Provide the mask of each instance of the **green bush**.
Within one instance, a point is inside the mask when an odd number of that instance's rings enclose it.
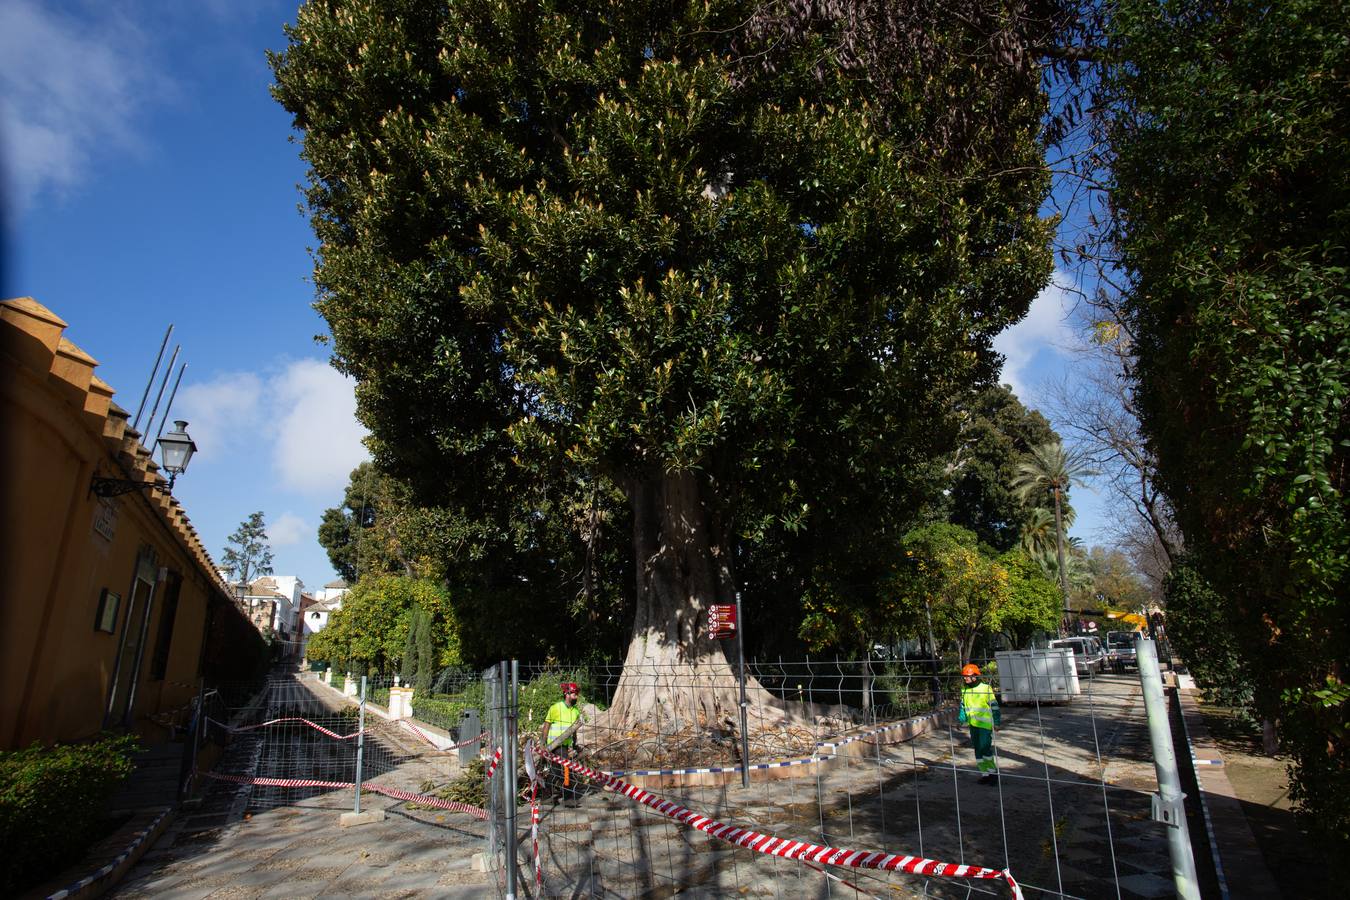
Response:
[[[475,685],[471,685],[463,692],[451,695],[442,695],[420,696],[414,693],[412,704],[415,718],[449,731],[459,727],[462,711],[472,708],[478,710],[480,720],[487,724],[483,718],[485,693],[481,681]]]
[[[601,710],[607,706],[598,696],[590,671],[584,668],[566,669],[559,668],[537,675],[519,686],[519,728],[522,733],[537,731],[551,705],[562,699],[559,687],[561,682],[574,681],[580,686],[582,703],[591,703]],[[414,716],[421,721],[449,730],[459,726],[462,712],[467,709],[476,709],[485,728],[488,724],[485,686],[480,678],[467,682],[459,692],[452,694],[433,694],[425,697],[414,693],[413,704]]]
[[[104,805],[132,770],[132,757],[139,749],[131,736],[105,736],[97,741],[45,748],[36,744],[26,749],[0,753],[0,846],[5,848],[7,863],[0,872],[0,895],[12,895],[74,862],[98,835]]]

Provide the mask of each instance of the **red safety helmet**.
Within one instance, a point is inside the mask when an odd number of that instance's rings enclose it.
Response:
[[[560,684],[560,687],[563,693],[574,692],[579,693],[579,688],[576,682],[565,682]]]
[[[979,667],[974,664],[967,664],[961,670],[962,677],[977,676],[981,674]]]

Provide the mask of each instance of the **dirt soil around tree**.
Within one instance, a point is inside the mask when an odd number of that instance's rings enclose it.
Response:
[[[1211,737],[1224,758],[1224,771],[1241,802],[1242,808],[1269,870],[1284,897],[1292,899],[1327,895],[1328,876],[1332,870],[1325,855],[1312,843],[1293,810],[1288,788],[1287,767],[1290,759],[1283,756],[1269,757],[1262,752],[1260,725],[1245,718],[1236,709],[1202,703],[1200,708]]]

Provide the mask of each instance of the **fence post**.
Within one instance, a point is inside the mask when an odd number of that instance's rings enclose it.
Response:
[[[518,670],[518,661],[513,659],[510,663],[510,676],[509,687],[505,686],[506,662],[502,663],[503,672],[506,740],[503,764],[503,798],[505,803],[506,835],[506,900],[516,900],[517,874],[516,789],[518,692],[517,688]]]
[[[361,811],[362,770],[364,741],[364,726],[366,707],[367,683],[367,675],[362,675],[360,685],[360,699],[358,721],[358,729],[355,771],[355,790],[354,813],[359,815]]]
[[[502,746],[503,729],[501,720],[502,706],[499,684],[501,664],[495,664],[482,672],[482,678],[485,684],[484,711],[486,718],[485,727],[490,733],[487,747],[489,760],[496,747]],[[489,816],[487,823],[485,871],[494,870],[497,864],[497,852],[499,843],[500,825],[498,820],[499,792],[495,789],[497,774],[493,773],[486,790]]]
[[[195,709],[190,719],[183,762],[180,766],[178,801],[182,802],[188,797],[196,771],[200,735],[205,723],[204,702],[205,693],[204,678],[199,678],[199,688],[195,703]]]
[[[743,636],[743,626],[744,620],[741,613],[741,596],[739,590],[735,594],[737,624],[736,629],[736,640],[739,675],[739,700],[741,751],[742,787],[748,789],[750,781],[749,771],[750,763],[748,747],[748,702],[747,698]]]
[[[1153,799],[1153,818],[1166,824],[1176,896],[1182,900],[1200,900],[1197,876],[1184,808],[1184,794],[1180,788],[1180,781],[1156,652],[1155,642],[1136,635],[1136,655],[1152,747],[1159,790]]]

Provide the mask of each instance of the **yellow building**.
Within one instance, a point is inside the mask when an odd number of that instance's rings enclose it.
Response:
[[[95,375],[96,360],[62,336],[66,323],[30,297],[0,302],[0,522],[5,532],[0,544],[0,685],[0,749],[87,738],[106,728],[128,728],[151,744],[168,738],[168,726],[191,701],[203,676],[236,677],[255,668],[262,641],[238,610],[190,522],[123,409],[113,402],[114,390]],[[149,485],[108,499],[93,493],[94,478],[125,479]]]

